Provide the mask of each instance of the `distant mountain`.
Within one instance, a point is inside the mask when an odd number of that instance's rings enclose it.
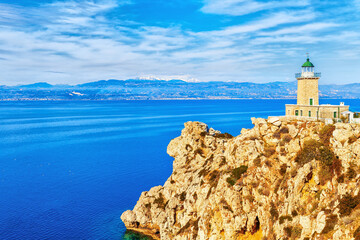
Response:
[[[45,82],[37,82],[39,83],[35,83],[26,85],[22,85],[16,86],[19,88],[50,88],[54,86],[50,84]]]
[[[0,100],[122,100],[161,99],[252,99],[267,98],[292,99],[296,98],[296,90],[297,86],[296,81],[290,82],[273,82],[269,83],[235,82],[187,82],[180,80],[151,80],[133,79],[123,80],[109,79],[75,85],[52,85],[45,82],[41,82],[27,85],[13,86],[0,86]],[[360,94],[360,83],[343,85],[319,85],[321,98],[340,98],[344,99],[359,98]]]

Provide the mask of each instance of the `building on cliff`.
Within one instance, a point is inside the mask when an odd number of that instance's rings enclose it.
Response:
[[[286,116],[292,116],[305,118],[306,117],[321,120],[332,119],[338,122],[342,116],[348,119],[349,121],[353,119],[353,113],[349,111],[349,106],[347,106],[342,102],[338,105],[323,104],[319,105],[319,98],[318,81],[321,77],[321,73],[315,72],[315,67],[310,61],[309,56],[306,62],[302,66],[302,73],[296,73],[295,76],[298,82],[297,93],[297,104],[286,104]]]

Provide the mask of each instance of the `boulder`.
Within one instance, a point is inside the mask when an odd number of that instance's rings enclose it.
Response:
[[[268,120],[269,123],[275,126],[280,127],[282,123],[281,122],[279,117],[269,117]]]

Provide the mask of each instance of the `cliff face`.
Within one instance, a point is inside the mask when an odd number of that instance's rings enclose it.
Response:
[[[360,153],[360,126],[348,124],[325,125],[319,122],[310,122],[273,118],[267,119],[252,119],[255,128],[242,130],[240,135],[236,137],[210,129],[205,124],[197,122],[187,122],[180,137],[172,140],[168,147],[168,154],[175,158],[173,165],[173,173],[163,186],[158,186],[142,194],[134,209],[124,212],[121,217],[127,228],[147,233],[155,238],[168,239],[360,239],[360,177],[359,173]]]

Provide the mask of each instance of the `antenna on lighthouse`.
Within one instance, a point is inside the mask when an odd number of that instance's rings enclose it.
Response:
[[[309,53],[306,53],[307,57],[308,60],[309,58]]]

